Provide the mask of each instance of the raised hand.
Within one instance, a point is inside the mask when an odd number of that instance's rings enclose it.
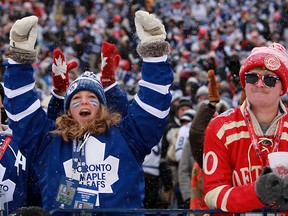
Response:
[[[135,14],[135,25],[137,34],[141,42],[139,46],[138,44],[137,50],[138,54],[142,57],[159,57],[169,53],[169,46],[168,42],[165,42],[166,36],[167,35],[164,26],[160,20],[153,14],[149,14],[148,12],[139,10]]]
[[[17,48],[30,51],[34,50],[35,42],[36,44],[37,34],[37,28],[38,18],[35,16],[29,16],[18,20],[14,23],[10,31],[10,46],[13,48]]]
[[[105,88],[116,82],[116,71],[119,65],[120,60],[121,58],[119,54],[117,52],[116,46],[107,42],[103,42],[102,46],[101,61],[102,61],[101,66],[101,75],[100,79],[103,86]]]
[[[66,62],[63,52],[59,49],[58,48],[53,51],[53,55],[52,74],[52,79],[53,89],[56,94],[63,95],[66,91],[69,85],[69,71],[70,71],[78,66],[78,63],[75,61],[73,61],[68,64]]]
[[[18,19],[13,25],[10,31],[10,38],[9,36],[10,44],[10,49],[7,50],[5,54],[7,58],[10,58],[19,63],[24,64],[32,64],[36,59],[36,55],[35,46],[37,38],[38,32],[37,28],[38,18],[35,16],[29,16],[21,19]]]
[[[148,12],[139,10],[135,14],[135,23],[137,34],[140,40],[141,40],[141,44],[154,42],[160,40],[164,41],[166,38],[166,32],[164,26],[158,18],[156,18],[154,14],[149,14]]]
[[[208,83],[209,81],[208,88],[208,94],[209,102],[211,103],[215,102],[213,103],[218,103],[220,100],[219,89],[220,85],[217,83],[215,75],[214,70],[209,70],[208,73]]]

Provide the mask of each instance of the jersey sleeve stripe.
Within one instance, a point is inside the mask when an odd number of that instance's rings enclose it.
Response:
[[[27,109],[20,113],[14,115],[10,113],[6,110],[7,114],[7,115],[11,120],[15,121],[19,121],[29,115],[34,112],[40,107],[41,107],[41,104],[39,99],[37,100]]]
[[[223,188],[227,186],[225,185],[221,185],[223,186],[220,186],[208,192],[205,197],[204,200],[207,205],[210,209],[214,209],[217,208],[217,200],[220,193]]]
[[[247,125],[246,124],[244,120],[243,121],[239,121],[239,122],[234,121],[230,123],[224,124],[217,133],[217,137],[220,139],[222,138],[227,130],[240,127],[243,126]]]
[[[236,141],[237,140],[248,138],[250,138],[250,135],[248,131],[241,131],[243,132],[233,134],[226,137],[226,141],[225,146],[228,147],[228,145]]]
[[[137,94],[136,94],[134,99],[142,109],[143,109],[154,116],[158,118],[163,119],[167,116],[168,116],[170,110],[170,106],[167,110],[164,111],[161,111],[147,104],[143,103],[140,99]]]
[[[227,208],[227,203],[228,197],[233,188],[230,188],[225,194],[222,201],[221,208],[222,211],[228,211]]]
[[[24,86],[17,89],[12,90],[8,88],[4,87],[4,90],[7,97],[10,98],[10,99],[23,94],[33,89],[35,85],[35,82]]]
[[[164,94],[164,95],[169,93],[169,91],[170,85],[166,85],[166,86],[155,84],[142,80],[140,80],[139,83],[139,85],[153,90],[158,92],[159,93]]]

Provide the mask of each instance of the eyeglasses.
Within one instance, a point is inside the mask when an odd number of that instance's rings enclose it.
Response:
[[[261,75],[256,73],[250,72],[248,72],[244,74],[245,78],[245,82],[248,84],[257,84],[259,79],[261,79],[263,82],[265,87],[275,87],[276,83],[281,79],[277,76],[269,75]]]

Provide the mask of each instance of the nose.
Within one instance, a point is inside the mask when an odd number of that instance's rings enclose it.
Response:
[[[89,102],[88,98],[84,97],[82,97],[80,103],[83,104],[88,104]]]
[[[262,75],[259,75],[258,80],[256,84],[256,86],[261,87],[265,87],[264,82],[262,78]]]

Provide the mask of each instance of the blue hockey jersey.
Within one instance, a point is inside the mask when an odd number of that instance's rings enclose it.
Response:
[[[29,177],[29,164],[30,159],[25,156],[32,150],[30,147],[26,147],[28,143],[23,142],[17,143],[12,138],[12,132],[10,128],[6,125],[2,125],[3,131],[0,131],[0,167],[0,209],[4,210],[4,212],[12,213],[19,208],[26,205],[27,197],[27,189]]]
[[[4,103],[5,108],[10,119],[9,125],[13,131],[13,138],[16,142],[27,141],[35,151],[32,158],[34,162],[33,166],[39,178],[39,182],[42,194],[42,204],[45,209],[50,210],[54,209],[54,205],[62,177],[70,178],[79,182],[79,187],[86,187],[96,195],[96,200],[92,208],[141,208],[144,196],[144,181],[142,165],[144,158],[159,141],[167,124],[171,98],[169,88],[173,81],[173,73],[166,57],[144,59],[142,67],[142,79],[139,83],[140,89],[132,103],[129,107],[127,116],[116,125],[104,133],[99,135],[89,134],[85,146],[87,171],[83,172],[81,164],[72,170],[72,141],[66,142],[59,136],[48,132],[55,128],[54,121],[48,118],[41,106],[34,87],[33,69],[31,65],[15,64],[12,60],[7,61],[4,77],[4,85],[6,89]]]

